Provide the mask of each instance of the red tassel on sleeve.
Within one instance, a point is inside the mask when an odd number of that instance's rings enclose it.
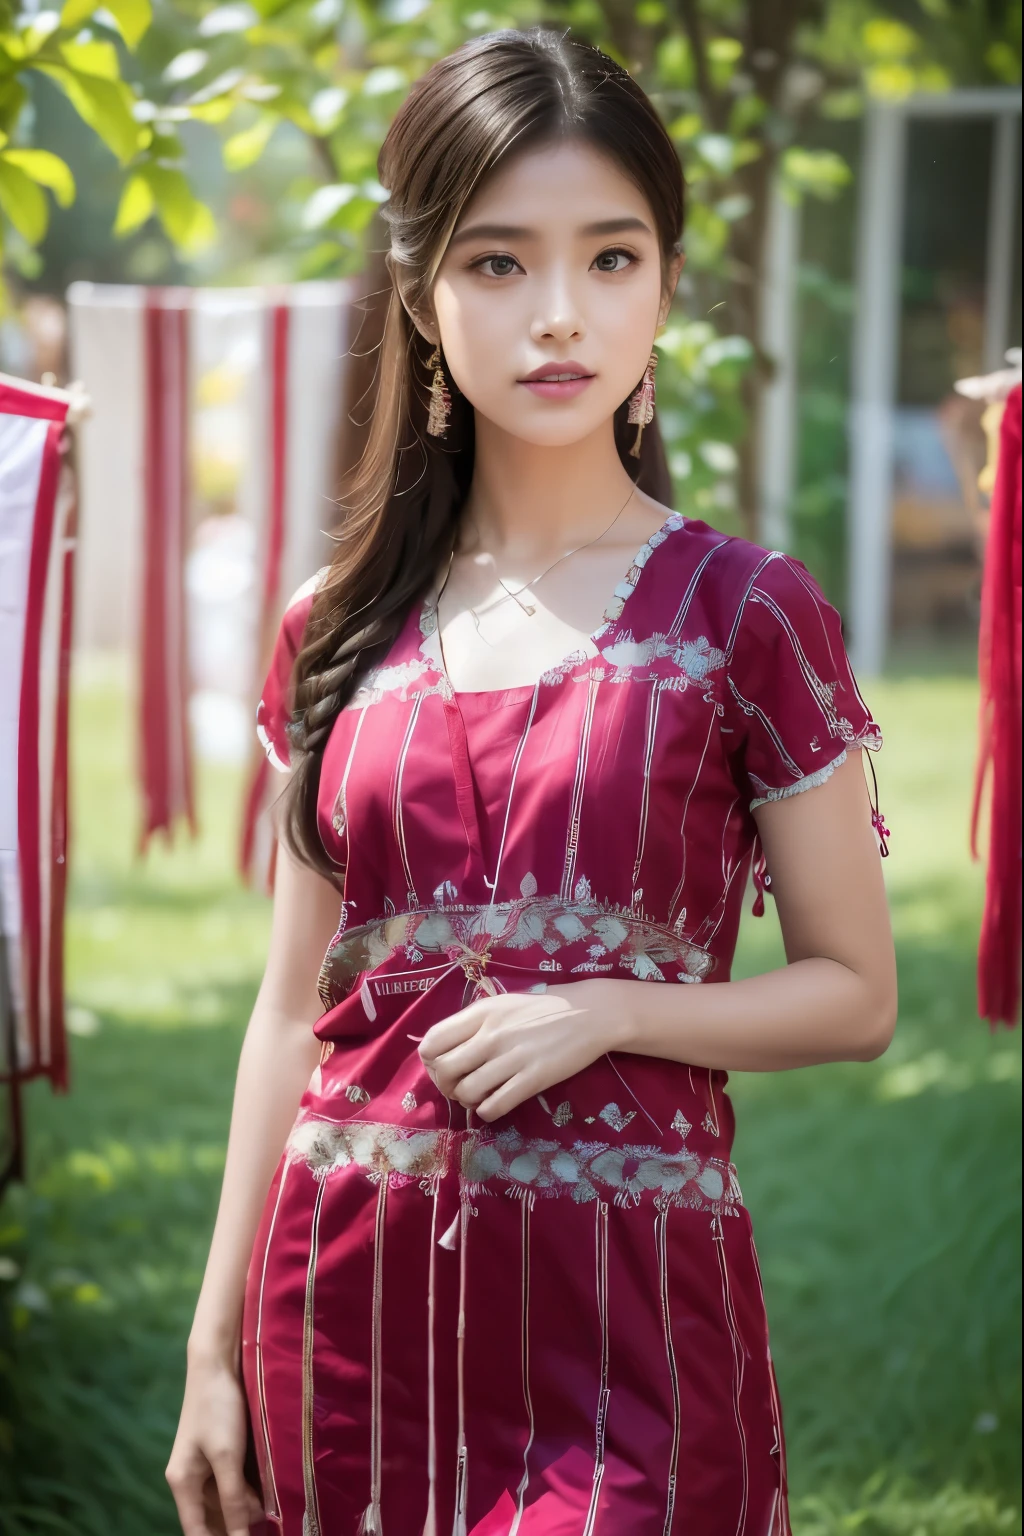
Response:
[[[982,791],[991,774],[991,808],[986,893],[978,960],[978,1014],[992,1024],[1015,1025],[1020,1002],[1021,956],[1021,850],[1022,824],[1021,695],[1022,677],[1021,386],[1010,393],[1004,412],[983,574],[979,647],[979,675],[981,690],[980,746],[972,816],[972,851],[977,858],[977,837]]]

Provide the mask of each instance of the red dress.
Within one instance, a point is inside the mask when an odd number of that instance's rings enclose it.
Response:
[[[614,1053],[487,1126],[436,1091],[415,1048],[429,1027],[481,994],[607,975],[650,986],[727,981],[756,833],[751,807],[823,783],[852,746],[881,744],[849,669],[838,618],[800,562],[673,514],[638,554],[591,641],[526,688],[454,694],[440,668],[432,602],[413,610],[385,663],[371,672],[334,725],[322,762],[318,810],[323,843],[346,875],[339,925],[321,968],[321,1055],[271,1187],[248,1274],[242,1360],[269,1520],[285,1536],[682,1536],[784,1536],[788,1531],[783,1436],[752,1231],[730,1155],[734,1123],[724,1072]],[[271,761],[286,763],[289,673],[312,600],[314,577],[286,612],[258,716]]]

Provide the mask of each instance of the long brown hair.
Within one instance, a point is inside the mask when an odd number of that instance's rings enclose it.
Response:
[[[343,522],[334,537],[338,547],[315,598],[294,673],[294,712],[288,729],[293,770],[282,796],[280,833],[295,856],[338,884],[339,871],[325,851],[316,822],[321,757],[333,724],[366,669],[383,658],[399,632],[412,603],[422,597],[454,546],[475,463],[472,407],[454,391],[448,433],[442,441],[427,435],[431,351],[408,312],[425,314],[433,281],[459,217],[479,185],[506,155],[561,138],[582,139],[613,159],[644,193],[655,218],[665,265],[678,250],[683,226],[684,186],[678,155],[652,104],[626,71],[598,50],[560,33],[502,31],[466,43],[417,80],[393,122],[379,155],[379,179],[390,195],[383,212],[392,236],[387,264],[393,286],[379,354],[373,414],[366,446],[342,498]],[[671,499],[671,486],[662,442],[655,423],[644,432],[640,460],[628,457],[627,401],[615,414],[615,438],[624,467],[644,490],[663,503]]]

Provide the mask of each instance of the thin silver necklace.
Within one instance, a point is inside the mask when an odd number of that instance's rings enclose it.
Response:
[[[609,523],[599,534],[559,556],[537,575],[516,589],[510,589],[497,573],[496,578],[507,597],[514,600],[527,617],[534,617],[537,607],[521,600],[520,594],[533,587],[560,563],[585,549],[598,543],[610,532],[624,512],[635,494],[636,488],[634,483],[626,500]],[[455,555],[454,548],[444,580],[435,600],[435,610],[447,585]],[[468,604],[477,632],[481,634],[478,610]],[[505,599],[499,598],[491,608],[498,606]]]

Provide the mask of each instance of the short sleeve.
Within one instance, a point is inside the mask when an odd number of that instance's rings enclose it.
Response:
[[[292,716],[294,663],[302,645],[305,628],[322,571],[318,573],[293,593],[281,620],[256,714],[256,729],[258,737],[272,766],[282,772],[290,771],[290,747],[287,731]]]
[[[800,560],[774,553],[758,567],[739,613],[728,663],[731,727],[735,733],[732,750],[737,754],[750,796],[749,809],[790,796],[825,782],[854,747],[880,748],[883,738],[859,691],[844,644],[840,616]]]

